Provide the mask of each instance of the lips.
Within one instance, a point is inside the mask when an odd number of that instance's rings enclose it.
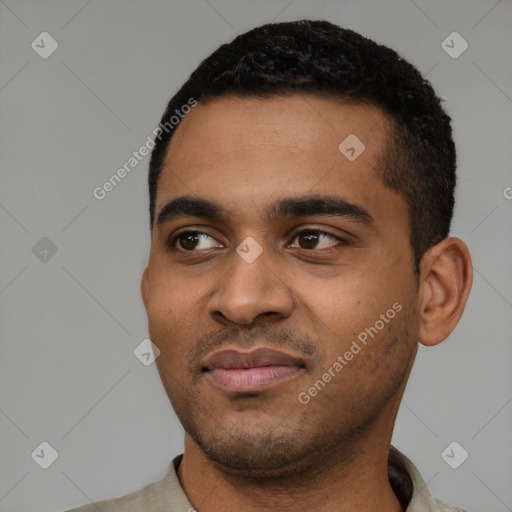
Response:
[[[299,358],[281,351],[268,348],[259,348],[248,352],[243,352],[233,349],[224,350],[214,353],[207,357],[203,365],[203,369],[214,384],[225,391],[237,393],[246,393],[262,391],[291,379],[304,368],[304,362]]]

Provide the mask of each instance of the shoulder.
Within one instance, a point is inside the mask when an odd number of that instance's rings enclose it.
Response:
[[[88,504],[83,506],[65,511],[66,512],[139,512],[143,511],[150,512],[171,512],[174,510],[186,510],[191,508],[179,484],[175,469],[181,458],[181,454],[171,462],[163,479],[148,484],[138,490],[123,496],[111,499]]]
[[[435,499],[435,501],[439,508],[439,512],[466,512],[464,509],[450,505],[441,500],[437,499]]]
[[[453,506],[433,496],[425,481],[421,475],[417,467],[413,464],[411,460],[395,447],[391,446],[389,461],[391,472],[388,468],[388,474],[390,477],[390,482],[395,481],[395,494],[399,489],[406,497],[405,502],[408,504],[405,512],[466,512],[464,509]],[[396,481],[400,484],[398,487]]]
[[[146,508],[149,503],[155,500],[157,489],[157,483],[151,483],[136,491],[120,497],[111,499],[88,504],[77,508],[65,511],[66,512],[138,512],[141,510],[149,510]]]

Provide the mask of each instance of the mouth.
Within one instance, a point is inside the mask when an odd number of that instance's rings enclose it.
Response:
[[[213,384],[225,391],[236,393],[252,393],[265,390],[288,381],[293,378],[305,368],[304,362],[299,358],[278,350],[267,348],[258,348],[248,352],[243,352],[234,349],[222,350],[211,355],[205,360],[202,370]]]

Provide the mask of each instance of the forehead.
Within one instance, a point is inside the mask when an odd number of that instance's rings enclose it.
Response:
[[[256,208],[250,209],[248,205],[263,207],[281,197],[311,194],[338,194],[358,204],[368,205],[386,200],[401,201],[400,197],[383,186],[375,171],[380,166],[389,128],[386,116],[380,109],[372,105],[344,103],[338,100],[310,95],[290,95],[265,98],[223,97],[198,105],[183,119],[171,140],[158,186],[156,212],[167,202],[179,196],[195,196],[213,199],[225,205],[225,209],[257,215]]]
[[[244,147],[248,149],[255,146],[276,146],[293,148],[298,152],[320,152],[327,148],[337,150],[339,142],[350,134],[358,134],[364,141],[371,154],[384,137],[387,130],[387,117],[381,109],[373,105],[360,103],[348,103],[332,97],[322,97],[309,94],[293,94],[288,96],[252,97],[239,97],[229,96],[217,98],[204,103],[200,102],[184,119],[178,127],[170,143],[168,155],[171,160],[191,158],[205,152],[213,153],[239,150]],[[193,148],[193,154],[185,154]]]

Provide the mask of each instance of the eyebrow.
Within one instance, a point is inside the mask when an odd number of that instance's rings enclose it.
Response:
[[[308,195],[304,196],[282,198],[267,206],[264,211],[264,215],[269,222],[274,222],[284,218],[289,218],[307,216],[331,216],[344,218],[370,226],[374,226],[374,220],[368,211],[361,206],[350,202],[338,196]],[[182,217],[197,217],[226,223],[229,217],[224,207],[218,203],[207,199],[188,196],[181,196],[170,201],[161,208],[157,218],[157,226]]]

